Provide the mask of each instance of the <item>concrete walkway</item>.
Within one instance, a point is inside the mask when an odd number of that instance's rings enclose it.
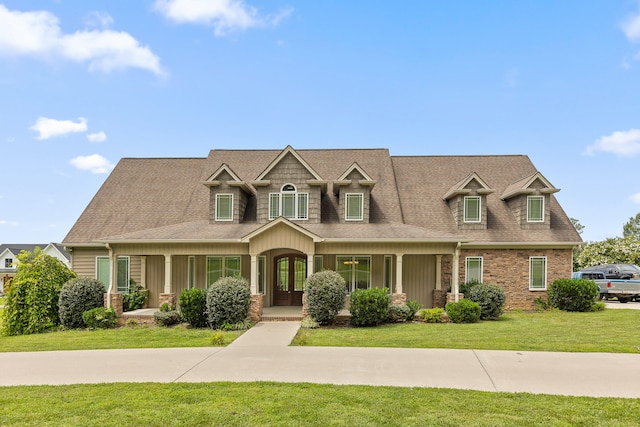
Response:
[[[215,347],[166,349],[101,350],[15,353],[0,353],[0,385],[96,383],[111,382],[165,382],[264,381],[450,388],[490,391],[521,392],[604,397],[625,397],[640,398],[640,354],[573,353],[467,350],[377,348],[294,347],[287,346],[299,328],[299,322],[260,322],[226,348]]]

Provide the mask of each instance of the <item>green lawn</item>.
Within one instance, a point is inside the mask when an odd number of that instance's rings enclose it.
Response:
[[[601,312],[581,313],[571,313],[558,311],[536,312],[511,312],[504,315],[497,321],[485,321],[474,324],[433,324],[417,323],[395,324],[372,328],[359,328],[337,327],[314,329],[301,329],[293,343],[297,345],[324,346],[382,347],[439,348],[511,350],[540,351],[640,353],[640,310],[606,310]]]
[[[16,336],[0,336],[0,351],[5,352],[98,349],[154,348],[179,347],[201,347],[214,345],[211,340],[215,332],[210,329],[190,329],[180,326],[171,328],[151,326],[138,326],[104,330],[75,330]],[[230,343],[242,333],[237,331],[224,332],[225,344]]]
[[[115,384],[56,386],[3,387],[0,396],[0,426],[117,426],[130,425],[159,426],[213,426],[408,426],[415,425],[448,426],[637,426],[640,410],[640,399],[593,398],[484,392],[440,389],[264,383],[230,383],[166,384],[150,383],[140,384],[121,383]]]

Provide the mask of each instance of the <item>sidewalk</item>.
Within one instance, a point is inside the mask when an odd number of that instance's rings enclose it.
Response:
[[[226,348],[211,347],[199,348],[69,351],[21,353],[0,353],[0,366],[9,367],[0,372],[0,385],[93,383],[110,382],[165,382],[264,381],[450,388],[490,391],[523,392],[602,397],[640,397],[640,354],[578,353],[560,353],[472,350],[377,348],[288,347],[299,326],[299,322],[260,322]]]

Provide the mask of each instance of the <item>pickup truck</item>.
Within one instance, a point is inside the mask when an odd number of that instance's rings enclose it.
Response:
[[[598,286],[600,294],[600,298],[605,300],[616,297],[620,303],[626,303],[634,299],[640,300],[640,275],[632,274],[625,274],[621,277],[631,277],[629,278],[613,278],[614,275],[610,269],[597,270],[597,266],[584,269],[579,272],[573,273],[572,277],[593,280]],[[629,268],[628,271],[633,271],[633,268]],[[632,267],[638,268],[636,265]]]

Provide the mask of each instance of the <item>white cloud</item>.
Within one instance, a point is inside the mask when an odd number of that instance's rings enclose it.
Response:
[[[610,135],[601,137],[585,149],[585,154],[592,155],[597,151],[607,152],[626,157],[633,156],[640,154],[640,129],[631,129],[627,131],[618,131],[614,132]]]
[[[15,221],[12,221],[0,220],[0,225],[5,225],[12,226],[14,227],[19,225],[19,223]]]
[[[224,36],[234,31],[246,30],[251,28],[262,27],[269,25],[276,26],[292,13],[292,9],[284,9],[274,15],[261,15],[255,7],[247,4],[242,0],[156,0],[155,8],[168,19],[178,23],[194,23],[213,26],[215,36]]]
[[[91,142],[104,142],[107,138],[107,136],[105,132],[101,131],[96,133],[87,134],[87,139]]]
[[[86,16],[84,20],[86,26],[96,28],[107,28],[111,26],[114,22],[113,18],[109,14],[105,12],[93,11]]]
[[[43,117],[39,117],[34,125],[30,129],[39,133],[39,134],[36,138],[39,140],[45,140],[53,137],[65,135],[71,133],[83,132],[87,131],[87,119],[80,117],[76,123],[70,120],[59,120]]]
[[[87,156],[79,156],[70,160],[70,163],[77,168],[81,170],[86,170],[92,173],[97,174],[101,174],[108,173],[115,166],[105,158],[98,154],[94,154]]]
[[[640,193],[638,193],[631,195],[629,198],[633,203],[640,204]]]
[[[57,17],[46,11],[25,12],[8,10],[5,6],[0,4],[0,55],[28,55],[40,58],[59,58],[88,64],[91,71],[96,70],[106,72],[134,67],[148,70],[159,76],[166,74],[160,64],[160,59],[146,46],[142,46],[131,34],[106,29],[102,30],[86,30],[68,34],[62,33]],[[99,15],[102,25],[110,25],[109,15]]]
[[[628,40],[635,43],[640,42],[640,12],[637,15],[629,17],[621,26],[621,28]]]

